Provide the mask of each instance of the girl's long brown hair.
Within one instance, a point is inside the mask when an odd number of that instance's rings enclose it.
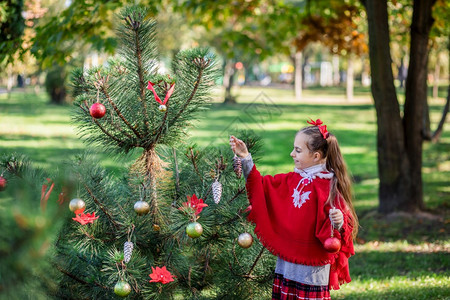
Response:
[[[326,166],[327,170],[334,172],[335,176],[332,177],[330,192],[327,202],[333,207],[335,208],[334,201],[339,194],[344,200],[351,213],[351,220],[353,228],[352,236],[355,238],[358,232],[359,222],[352,201],[352,197],[351,180],[348,174],[346,165],[343,156],[342,156],[338,142],[335,136],[329,133],[326,139],[325,139],[317,126],[309,126],[300,130],[298,133],[302,133],[308,136],[307,146],[310,151],[315,152],[320,152],[325,159],[326,157]]]

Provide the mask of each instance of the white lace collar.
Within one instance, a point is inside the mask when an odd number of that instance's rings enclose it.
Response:
[[[334,175],[334,173],[330,172],[326,169],[326,164],[319,164],[303,169],[294,168],[294,172],[299,174],[300,176],[304,178],[308,178],[310,180],[315,179],[316,176],[320,178],[332,178]]]

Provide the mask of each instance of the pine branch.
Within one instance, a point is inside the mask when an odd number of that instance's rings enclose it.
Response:
[[[119,146],[124,144],[125,142],[119,139],[108,132],[104,128],[94,117],[93,119],[94,123],[100,128],[102,132],[103,132],[108,136],[114,140],[119,144]],[[137,144],[132,145],[138,147],[141,145]]]
[[[110,214],[106,209],[99,201],[94,195],[87,185],[85,183],[84,186],[86,190],[87,190],[91,197],[94,201],[100,208],[110,221],[117,230],[120,226],[118,223],[116,223]]]
[[[211,250],[209,246],[206,253],[205,266],[204,264],[204,269],[203,284],[207,283],[206,282],[207,271],[209,268],[209,262],[211,254]]]
[[[139,79],[140,91],[140,96],[143,106],[144,123],[145,133],[147,133],[149,128],[150,128],[147,113],[147,105],[145,99],[145,85],[143,71],[142,62],[142,58],[141,53],[142,51],[138,35],[139,26],[140,24],[137,26],[133,26],[133,29],[135,33],[135,34],[136,56],[138,61],[137,62],[137,71]]]
[[[238,189],[236,193],[228,202],[229,203],[230,203],[236,199],[239,195],[244,193],[245,191],[245,187],[242,187],[238,188]]]
[[[141,134],[134,128],[122,114],[118,108],[112,100],[104,85],[102,85],[102,91],[106,98],[113,108],[114,110],[117,114],[128,127],[129,128],[131,129],[136,136],[140,139],[142,138]]]
[[[166,111],[161,124],[158,132],[153,142],[155,144],[156,144],[160,137],[165,127],[166,126],[164,126],[167,119],[168,114],[169,110],[169,102],[167,102],[166,105]]]
[[[89,238],[95,241],[97,241],[100,239],[97,239],[92,235],[88,233],[88,232],[83,229],[83,227],[79,228],[81,229],[82,233],[88,237]]]
[[[202,77],[203,73],[203,69],[199,67],[199,71],[196,82],[195,83],[194,88],[190,95],[190,96],[184,105],[178,112],[176,116],[169,122],[169,126],[173,125],[175,122],[181,115],[187,107],[192,100],[200,84],[200,81]]]
[[[111,123],[120,133],[125,135],[126,136],[130,139],[133,139],[133,137],[125,131],[115,122],[114,121],[111,115]],[[142,147],[138,144],[136,144],[132,146],[138,147]]]
[[[125,142],[114,136],[105,129],[96,119],[92,117],[92,119],[96,125],[100,128],[103,133],[104,133],[112,139],[118,142],[119,146],[125,143]],[[82,105],[80,105],[80,108],[88,114],[89,114],[89,111],[82,107]],[[84,101],[85,106],[88,108],[88,106],[87,101]],[[138,145],[134,145],[134,146],[139,147]],[[120,131],[123,133],[125,132]],[[130,136],[129,136],[130,138],[132,137]]]
[[[233,246],[233,255],[235,259],[236,262],[241,269],[242,270],[244,269],[242,265],[240,263],[237,257],[235,249],[235,246]],[[231,271],[232,269],[231,263],[230,262],[229,265]],[[236,276],[237,274],[233,272]]]
[[[246,276],[249,276],[247,277],[251,278],[251,274],[255,267],[257,263],[261,257],[265,249],[263,246],[260,252],[254,262],[252,266]]]
[[[174,158],[175,168],[176,181],[175,182],[175,195],[174,200],[171,205],[175,207],[176,203],[176,201],[178,198],[180,187],[180,183],[179,172],[178,163],[176,155],[176,151],[175,148],[172,148]]]
[[[87,103],[87,101],[84,101],[84,103],[87,108],[86,110],[80,103],[79,107],[87,114],[90,114],[89,109]]]
[[[220,224],[219,226],[222,226],[232,223],[237,220],[241,218],[243,218],[239,215],[239,211],[238,214],[234,217],[233,218],[226,221]]]
[[[72,279],[84,285],[90,285],[92,284],[78,277],[66,270],[65,270],[58,265],[56,264],[54,264],[57,269],[62,273],[66,275]],[[111,288],[104,286],[99,283],[95,281],[93,281],[94,284],[99,287],[106,290],[111,290]]]
[[[192,146],[191,148],[190,146],[189,152],[190,150],[190,154],[186,153],[186,155],[191,161],[193,165],[194,169],[196,173],[199,177],[202,183],[204,181],[202,176],[198,168],[196,160],[198,156],[198,152],[194,155]]]

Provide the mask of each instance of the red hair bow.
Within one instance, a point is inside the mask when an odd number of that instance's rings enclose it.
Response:
[[[315,121],[311,119],[309,120],[311,121],[307,121],[307,123],[318,127],[324,139],[328,139],[326,138],[330,135],[329,134],[327,130],[327,126],[325,125],[321,125],[324,123],[319,119],[318,119]]]

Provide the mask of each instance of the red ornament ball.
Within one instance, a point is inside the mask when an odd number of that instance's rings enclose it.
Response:
[[[339,239],[335,237],[330,237],[325,240],[324,245],[325,250],[330,253],[336,253],[340,250],[341,246],[341,243]]]
[[[2,191],[6,189],[7,181],[6,179],[1,176],[0,177],[0,191]]]
[[[97,118],[95,119],[101,118],[105,115],[106,111],[106,109],[104,105],[98,102],[93,104],[92,105],[89,110],[90,113],[92,117]]]

